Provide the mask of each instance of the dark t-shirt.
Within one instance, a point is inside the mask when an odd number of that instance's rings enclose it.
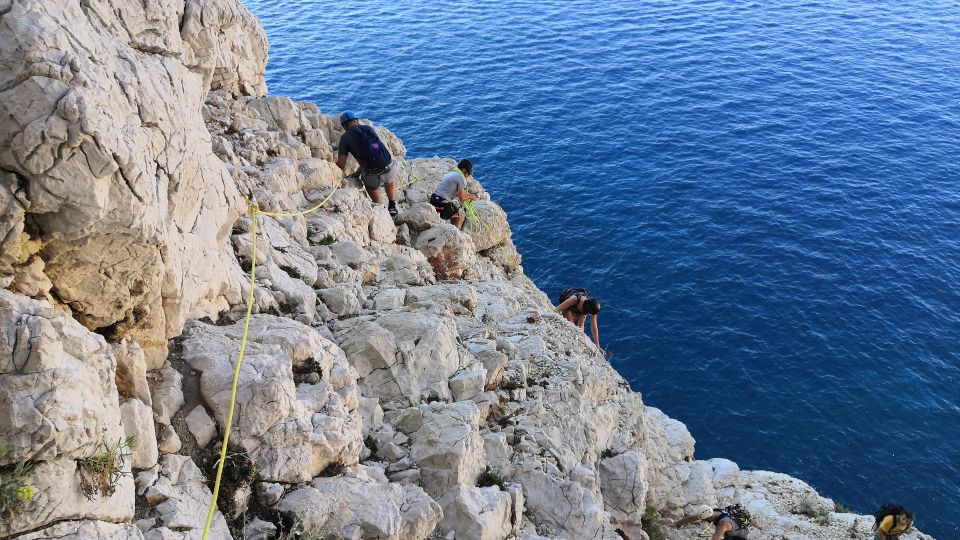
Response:
[[[361,134],[361,130],[373,132],[373,135],[379,138],[374,129],[370,126],[360,124],[353,126],[344,133],[339,140],[338,151],[339,155],[351,154],[358,162],[362,170],[369,170],[368,164],[361,161],[359,149],[362,149],[363,139]]]

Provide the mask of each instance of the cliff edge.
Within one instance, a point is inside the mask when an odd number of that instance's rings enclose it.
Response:
[[[0,0],[0,109],[0,419],[0,538],[200,538],[231,398],[230,385],[242,336],[247,293],[254,299],[224,479],[210,538],[540,539],[699,539],[701,528],[677,530],[669,525],[696,505],[743,504],[753,515],[751,538],[866,538],[874,518],[835,511],[835,505],[800,480],[772,472],[742,471],[728,459],[695,460],[694,441],[683,424],[644,404],[578,329],[554,313],[549,300],[524,274],[505,213],[475,181],[477,216],[460,232],[442,221],[426,199],[455,162],[447,158],[406,159],[404,144],[384,127],[376,127],[400,166],[400,214],[395,221],[332,163],[342,128],[314,104],[268,95],[263,77],[268,44],[258,21],[236,0]],[[251,200],[264,212],[296,212],[326,201],[321,208],[304,216],[274,217],[247,213]],[[902,538],[931,538],[915,531]]]

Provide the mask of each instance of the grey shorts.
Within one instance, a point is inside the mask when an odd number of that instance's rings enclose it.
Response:
[[[361,171],[361,179],[365,187],[370,190],[374,190],[386,185],[392,184],[398,179],[398,168],[396,162],[391,162],[385,171],[383,171],[378,174],[373,174],[367,171]]]

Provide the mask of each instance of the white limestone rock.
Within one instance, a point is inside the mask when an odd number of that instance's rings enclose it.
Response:
[[[421,484],[432,497],[440,499],[457,484],[474,484],[485,462],[483,442],[479,434],[480,411],[473,402],[466,401],[450,404],[437,402],[420,406],[422,417],[422,426],[415,432],[410,434],[411,446],[411,457],[421,470],[422,479]]]
[[[423,540],[434,530],[442,515],[440,507],[419,487],[407,484],[388,483],[381,470],[371,467],[357,466],[347,470],[342,476],[315,479],[310,486],[304,487],[287,494],[275,507],[279,512],[299,521],[309,531],[328,531],[337,533],[344,538],[353,538],[395,540]]]
[[[404,405],[420,404],[421,398],[432,393],[441,399],[450,399],[448,380],[459,368],[460,362],[455,324],[448,318],[429,312],[388,311],[378,313],[374,316],[362,316],[344,321],[336,330],[336,335],[351,364],[357,369],[362,394],[378,396],[381,402],[392,402]]]
[[[24,480],[24,485],[33,485],[37,494],[15,514],[0,521],[0,536],[4,537],[42,528],[60,521],[71,520],[99,520],[113,522],[123,522],[131,520],[134,515],[134,481],[130,475],[120,476],[112,487],[113,493],[90,490],[88,480],[93,477],[74,460],[58,458],[36,463]],[[123,470],[130,471],[130,464],[128,459],[123,466]]]
[[[216,424],[202,405],[198,405],[184,418],[188,429],[195,439],[198,447],[202,448],[206,447],[217,434]]]
[[[510,241],[511,233],[506,214],[500,206],[490,200],[479,200],[472,203],[476,218],[468,216],[464,225],[463,230],[469,234],[478,252],[482,252]]]
[[[445,279],[462,277],[466,271],[476,262],[476,250],[472,240],[468,235],[462,233],[451,224],[439,224],[434,226],[418,235],[414,246],[426,255],[438,278]]]
[[[134,438],[135,442],[131,450],[132,458],[132,468],[137,469],[147,469],[156,465],[158,458],[158,449],[152,410],[140,400],[131,398],[123,401],[120,405],[120,413],[126,436]]]
[[[148,539],[165,539],[177,534],[190,537],[199,536],[203,529],[212,495],[205,483],[204,475],[189,457],[172,454],[162,456],[160,473],[153,485],[145,486],[145,498],[159,518],[160,526],[150,530],[144,536]],[[228,540],[232,539],[223,515],[217,510],[212,524],[209,539]]]
[[[523,486],[525,498],[525,507],[543,524],[558,538],[592,538],[608,540],[616,540],[620,538],[607,519],[603,507],[603,502],[592,490],[571,479],[564,478],[559,471],[540,461],[527,458],[514,475],[514,479]]]
[[[175,430],[170,424],[160,424],[160,433],[158,433],[158,451],[165,454],[178,453],[182,446],[182,442]]]
[[[188,314],[213,314],[239,296],[228,286],[237,266],[223,247],[230,224],[239,213],[243,203],[225,167],[213,154],[200,110],[206,90],[215,84],[215,74],[232,74],[223,84],[237,88],[240,80],[263,90],[262,72],[253,58],[238,59],[238,43],[259,44],[261,67],[265,61],[265,39],[257,21],[237,2],[203,2],[177,10],[126,2],[59,2],[38,7],[32,3],[10,3],[0,35],[0,51],[5,59],[7,87],[1,107],[7,121],[0,128],[0,167],[16,174],[27,188],[22,193],[23,219],[32,218],[44,241],[42,254],[43,272],[57,290],[57,295],[87,328],[109,328],[115,337],[132,336],[143,347],[150,368],[158,368],[166,354],[167,339],[178,334]],[[17,228],[19,213],[1,219]],[[204,30],[196,27],[198,11],[204,12]]]
[[[637,450],[632,450],[626,453],[603,459],[599,463],[599,478],[604,507],[611,517],[611,521],[615,527],[623,531],[631,538],[640,538],[642,529],[641,518],[644,514],[646,507],[648,468],[645,456]]]
[[[268,315],[254,315],[251,319],[245,357],[241,368],[236,401],[240,414],[235,415],[231,442],[246,450],[264,481],[301,482],[314,477],[332,463],[349,465],[357,463],[362,447],[362,420],[358,412],[356,373],[337,346],[312,329],[297,322]],[[212,410],[220,428],[224,430],[229,403],[233,368],[243,331],[243,321],[230,326],[215,326],[193,321],[186,326],[182,357],[195,369],[201,372],[200,391],[206,405]],[[293,369],[322,373],[318,384],[294,384]]]
[[[434,225],[441,224],[443,221],[440,217],[436,209],[428,202],[421,202],[414,204],[409,208],[398,214],[397,219],[398,223],[407,225],[412,232],[419,233],[428,229]]]
[[[487,377],[487,373],[485,369],[461,372],[452,377],[449,382],[450,389],[453,396],[454,401],[460,401],[471,400],[483,393]]]
[[[386,242],[391,243],[395,240],[397,233],[397,229],[391,216],[385,206],[375,206],[372,217],[369,223],[369,235],[371,239],[377,242]]]
[[[143,540],[143,535],[136,525],[128,523],[117,524],[104,521],[85,520],[83,521],[63,521],[50,526],[42,530],[25,534],[15,537],[18,540]]]
[[[0,290],[0,419],[0,440],[7,453],[0,466],[23,460],[80,459],[91,456],[102,442],[112,443],[123,436],[115,378],[116,360],[111,349],[101,336],[90,332],[80,324],[46,302],[33,300],[6,290]]]
[[[504,540],[514,532],[512,521],[512,497],[508,492],[502,491],[496,486],[481,488],[461,484],[453,488],[441,502],[444,516],[439,525],[441,533],[453,532],[456,538],[462,540]]]
[[[118,390],[121,396],[137,398],[149,407],[153,404],[147,377],[147,364],[143,350],[136,342],[125,338],[121,343],[110,344],[117,359],[117,370],[116,379]]]
[[[185,403],[182,387],[182,375],[167,362],[155,375],[151,385],[152,407],[158,421],[169,425],[173,417]]]
[[[277,535],[277,527],[272,523],[264,521],[258,518],[255,518],[244,527],[244,540],[273,540]]]

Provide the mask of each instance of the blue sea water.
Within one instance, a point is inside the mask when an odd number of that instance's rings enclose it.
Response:
[[[245,0],[267,29],[271,47],[267,77],[271,92],[316,101],[326,113],[350,109],[389,127],[405,141],[410,156],[471,157],[478,177],[508,212],[526,272],[552,297],[567,286],[584,286],[604,303],[599,332],[613,364],[650,403],[686,423],[696,440],[698,457],[730,457],[743,467],[787,472],[860,512],[870,513],[882,502],[897,501],[917,511],[919,527],[941,539],[960,538],[960,99],[960,4],[955,1],[780,0],[776,2],[676,0],[450,2],[446,0],[377,2]]]

